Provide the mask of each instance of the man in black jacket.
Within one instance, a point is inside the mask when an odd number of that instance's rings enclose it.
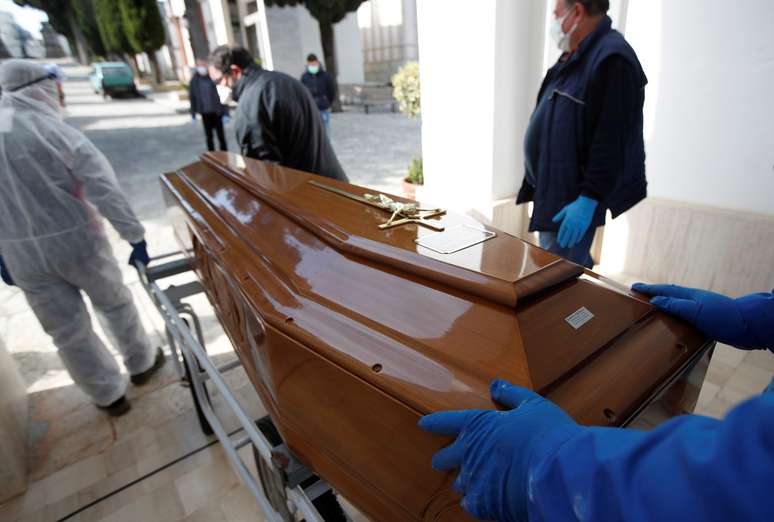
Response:
[[[299,81],[285,74],[262,69],[245,48],[224,46],[215,49],[210,56],[211,71],[219,72],[221,76],[212,78],[217,83],[232,89],[232,97],[238,104],[235,114],[234,123],[237,139],[242,155],[256,159],[278,163],[285,166],[343,181],[347,178],[326,136],[320,112],[308,91]]]
[[[203,60],[197,60],[196,72],[192,78],[189,87],[190,110],[192,119],[195,120],[197,113],[201,115],[209,152],[214,150],[213,130],[217,132],[220,150],[227,150],[227,143],[225,138],[222,119],[227,110],[220,100],[216,86],[208,74],[207,62]]]
[[[310,92],[320,112],[327,132],[330,132],[330,110],[335,98],[335,88],[333,80],[329,73],[325,71],[315,54],[309,54],[307,58],[307,65],[306,70],[301,78],[301,82]]]

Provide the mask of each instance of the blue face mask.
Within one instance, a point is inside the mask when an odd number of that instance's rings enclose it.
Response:
[[[307,68],[308,72],[313,75],[319,74],[318,73],[320,69],[319,65],[308,65]]]

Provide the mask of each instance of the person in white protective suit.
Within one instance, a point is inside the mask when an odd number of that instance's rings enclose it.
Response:
[[[111,165],[102,153],[79,131],[63,122],[55,72],[40,65],[22,60],[9,60],[0,64],[0,232],[0,270],[3,280],[20,288],[45,331],[51,336],[67,369],[75,382],[96,404],[115,416],[130,410],[125,396],[127,382],[114,358],[94,331],[81,291],[89,297],[109,338],[120,352],[133,384],[144,384],[164,362],[163,351],[153,349],[141,323],[130,290],[122,283],[122,275],[104,231],[97,209],[133,248],[130,262],[149,263],[143,228],[121,192]]]

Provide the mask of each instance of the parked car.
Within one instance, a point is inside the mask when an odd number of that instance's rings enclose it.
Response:
[[[112,96],[119,93],[139,94],[136,86],[132,69],[126,64],[122,62],[98,62],[91,65],[92,69],[89,76],[92,87],[95,93],[105,96]]]

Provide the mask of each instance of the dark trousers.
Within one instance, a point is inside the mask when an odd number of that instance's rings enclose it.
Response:
[[[226,151],[227,147],[222,120],[221,115],[214,113],[205,113],[201,115],[207,142],[207,147],[209,151],[215,151],[214,146],[213,129],[217,132],[218,139],[220,146],[220,150]]]

